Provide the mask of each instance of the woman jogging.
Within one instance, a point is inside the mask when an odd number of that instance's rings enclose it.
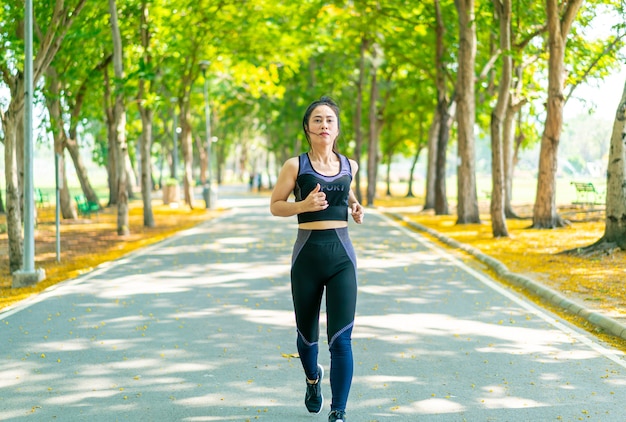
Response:
[[[340,130],[339,108],[333,100],[327,97],[322,97],[307,108],[303,120],[303,129],[310,148],[308,152],[287,160],[281,171],[271,197],[270,209],[273,215],[284,217],[297,216],[299,226],[292,257],[291,285],[297,330],[297,347],[306,377],[305,405],[310,413],[320,413],[323,407],[321,384],[324,373],[322,366],[318,364],[319,320],[322,296],[326,289],[327,334],[330,353],[330,380],[332,399],[328,422],[346,422],[345,410],[353,376],[353,361],[351,337],[355,314],[357,290],[356,257],[348,233],[348,210],[356,223],[363,223],[364,211],[351,189],[351,182],[358,169],[357,163],[338,153],[336,143]],[[293,191],[295,202],[287,201]]]

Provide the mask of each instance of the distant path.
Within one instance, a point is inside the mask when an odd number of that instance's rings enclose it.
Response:
[[[296,228],[295,220],[271,217],[266,199],[221,191],[220,204],[237,207],[224,216],[64,283],[0,315],[0,420],[73,421],[325,421],[330,395],[328,380],[323,381],[327,402],[323,415],[311,418],[303,407],[304,381],[295,348],[295,334],[289,284],[289,261]],[[370,210],[363,225],[350,228],[359,261],[360,290],[354,340],[356,370],[348,411],[349,421],[619,421],[626,420],[626,411],[621,399],[626,383],[626,368],[621,354],[601,345],[587,335],[475,271],[417,235]],[[328,351],[322,346],[320,362],[328,368]]]

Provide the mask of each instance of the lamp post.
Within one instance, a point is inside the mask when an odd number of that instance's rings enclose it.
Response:
[[[33,109],[34,72],[33,59],[33,0],[25,0],[24,21],[25,31],[24,36],[25,46],[24,69],[24,178],[23,207],[24,211],[23,222],[24,223],[22,268],[12,274],[12,288],[24,287],[35,284],[45,278],[45,271],[41,269],[35,269],[34,264],[35,245],[34,240],[34,226],[35,222],[34,213],[33,176],[34,178],[33,159],[32,161],[34,147],[33,142],[33,125],[32,121]]]
[[[212,209],[215,205],[213,200],[212,173],[212,168],[211,164],[212,160],[211,147],[212,142],[211,129],[211,121],[208,88],[208,80],[206,74],[207,68],[211,65],[209,61],[204,60],[199,63],[201,71],[202,71],[204,80],[204,103],[205,113],[206,135],[207,144],[206,148],[207,160],[207,178],[206,185],[203,190],[203,195],[206,205],[206,209]]]

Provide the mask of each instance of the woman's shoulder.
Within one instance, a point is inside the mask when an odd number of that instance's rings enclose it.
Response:
[[[346,159],[350,165],[353,175],[354,174],[357,172],[359,167],[357,162],[354,160],[346,157]]]
[[[286,160],[284,164],[286,166],[291,166],[295,165],[297,166],[299,165],[300,157],[298,156],[294,156],[296,157],[291,157]]]
[[[298,156],[294,157],[292,157],[286,160],[283,165],[283,168],[292,171],[298,171],[300,165],[299,161],[300,161]]]

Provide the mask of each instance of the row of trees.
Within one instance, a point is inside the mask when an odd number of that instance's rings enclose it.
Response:
[[[86,198],[98,201],[79,150],[90,147],[95,161],[108,168],[109,204],[118,207],[118,234],[128,234],[129,174],[139,173],[146,227],[155,225],[151,209],[152,165],[157,156],[171,164],[180,147],[183,165],[182,183],[185,201],[192,207],[194,174],[204,183],[210,158],[217,163],[218,180],[227,157],[238,151],[242,165],[253,159],[251,143],[262,139],[263,147],[281,162],[304,147],[299,125],[304,106],[323,94],[332,94],[342,105],[343,149],[360,163],[368,180],[355,179],[357,195],[368,205],[374,204],[379,167],[401,153],[417,162],[423,150],[429,152],[425,206],[441,214],[449,213],[446,191],[446,156],[451,142],[457,142],[457,223],[479,223],[475,175],[474,143],[477,132],[489,134],[492,144],[492,221],[494,236],[507,236],[506,217],[514,216],[510,200],[516,152],[540,139],[541,149],[533,227],[552,228],[564,224],[555,207],[556,163],[564,105],[578,85],[592,78],[602,78],[619,66],[626,31],[622,21],[598,37],[590,31],[604,14],[624,16],[624,3],[618,0],[433,0],[425,3],[408,0],[353,0],[284,2],[268,0],[111,0],[86,4],[85,0],[34,0],[35,20],[34,76],[38,101],[47,108],[46,130],[53,135],[55,153],[69,154]],[[6,207],[11,272],[20,268],[22,257],[24,41],[23,1],[6,0],[0,14],[0,75],[11,96],[0,104],[5,161]],[[208,82],[213,135],[221,139],[212,149],[214,158],[207,155],[202,86]],[[63,183],[60,205],[63,218],[75,218],[67,183]],[[609,183],[608,199],[624,205],[624,193],[613,194]],[[621,238],[625,234],[624,222],[618,218]],[[174,119],[181,132],[175,136]],[[205,73],[199,65],[208,60]]]

